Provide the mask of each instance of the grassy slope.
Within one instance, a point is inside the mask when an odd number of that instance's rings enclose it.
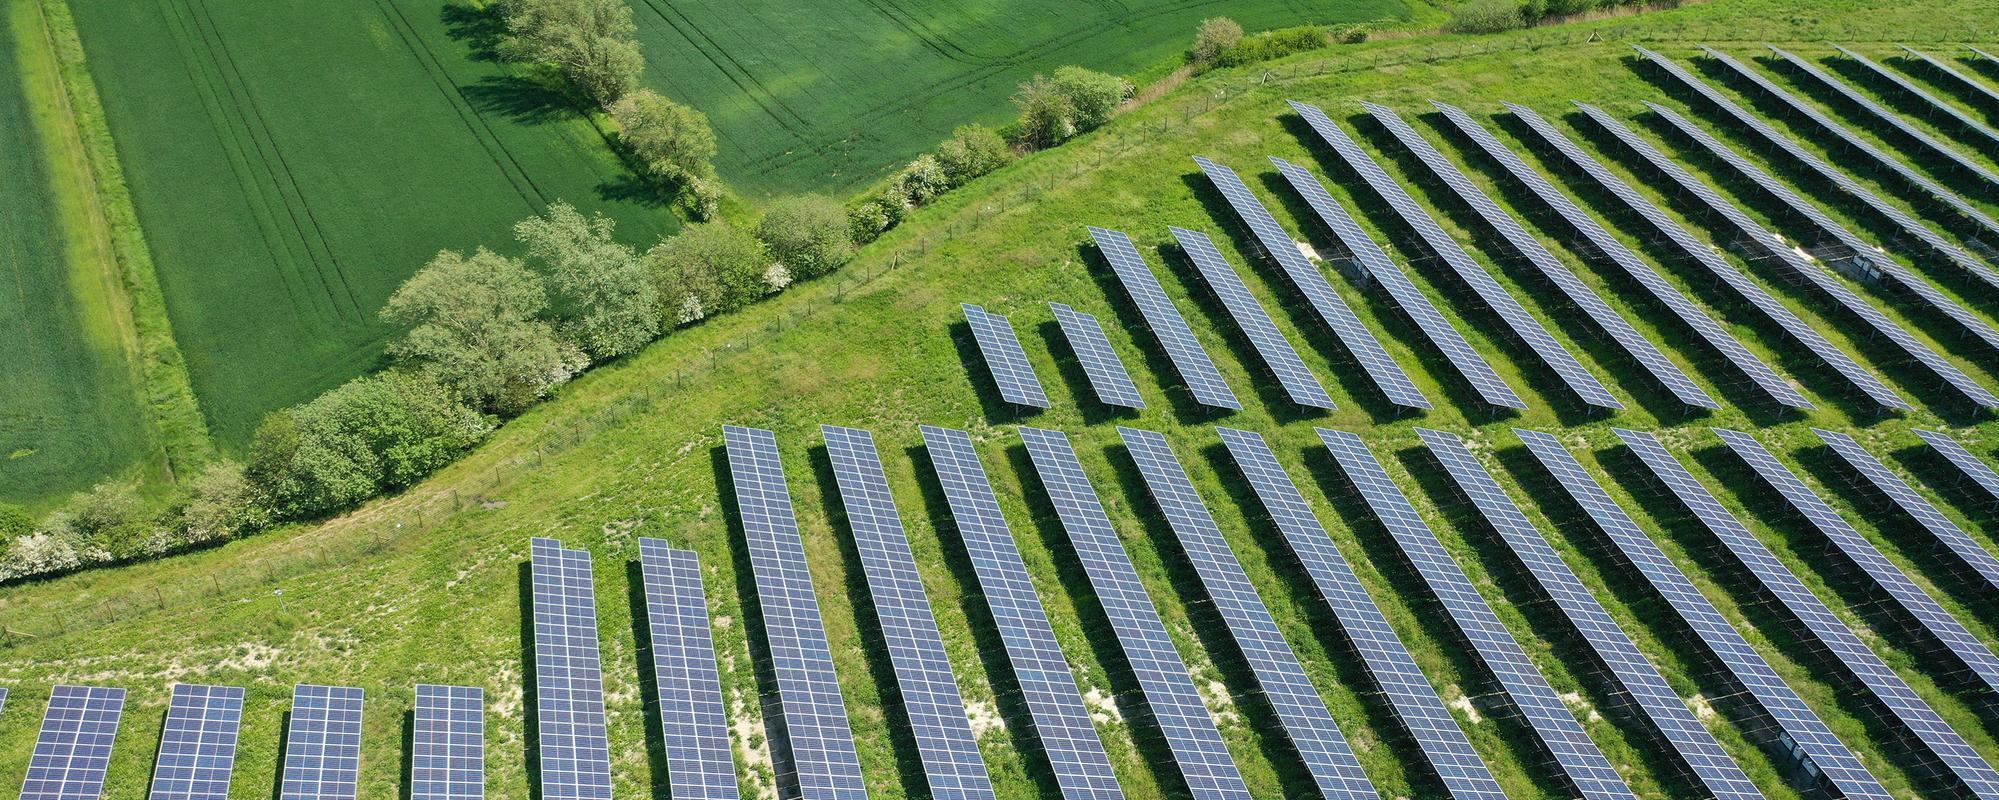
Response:
[[[918,422],[973,428],[1065,648],[1084,686],[1140,702],[1008,425],[1017,421],[1068,430],[1211,703],[1245,702],[1226,718],[1231,750],[1261,795],[1299,787],[1268,716],[1137,481],[1108,422],[1081,400],[1076,369],[1049,357],[1047,300],[1098,312],[1154,408],[1123,422],[1167,433],[1386,796],[1435,793],[1157,352],[1132,327],[1083,243],[1082,222],[1104,222],[1162,241],[1167,223],[1231,231],[1185,156],[1205,152],[1261,180],[1265,153],[1314,164],[1350,199],[1357,184],[1304,145],[1277,112],[1286,96],[1352,113],[1344,98],[1380,99],[1410,113],[1425,96],[1488,112],[1512,98],[1551,113],[1573,95],[1631,115],[1637,100],[1663,94],[1626,63],[1618,41],[1585,44],[1567,30],[1504,39],[1380,42],[1322,65],[1310,59],[1279,65],[1274,85],[1253,87],[1243,76],[1218,75],[1121,120],[1099,136],[1029,160],[950,197],[867,251],[842,277],[663,341],[631,361],[592,374],[429,483],[344,519],[159,562],[0,591],[0,680],[19,692],[0,720],[0,776],[18,775],[32,739],[34,711],[54,679],[125,684],[137,709],[122,737],[112,794],[140,791],[169,680],[213,680],[254,686],[235,793],[254,798],[270,791],[288,685],[297,679],[367,686],[366,794],[391,797],[414,681],[467,681],[493,693],[490,785],[496,796],[521,796],[529,779],[520,726],[523,634],[519,593],[527,537],[551,534],[596,553],[612,737],[620,786],[633,793],[655,776],[648,762],[626,569],[640,535],[658,535],[701,551],[745,774],[759,777],[746,558],[717,480],[722,421],[778,430],[870,785],[879,798],[921,793],[894,712],[879,710],[892,687],[814,429],[822,421],[874,428],[963,687],[974,709],[993,708],[995,680],[1007,672],[917,445]],[[1803,420],[1771,420],[1738,410],[1739,390],[1716,389],[1732,409],[1696,424],[1661,416],[1621,357],[1569,340],[1612,381],[1634,408],[1609,420],[1584,419],[1507,345],[1476,340],[1535,409],[1517,419],[1467,417],[1446,378],[1379,299],[1334,280],[1435,399],[1447,401],[1421,421],[1381,416],[1378,400],[1237,239],[1222,237],[1320,376],[1330,376],[1342,409],[1325,418],[1297,419],[1276,403],[1204,292],[1172,260],[1165,283],[1252,409],[1221,421],[1266,433],[1421,662],[1448,698],[1471,697],[1486,721],[1470,726],[1475,741],[1517,797],[1561,794],[1517,722],[1494,717],[1490,685],[1317,447],[1314,423],[1362,432],[1561,690],[1605,713],[1589,727],[1644,796],[1683,795],[1663,755],[1607,704],[1576,640],[1544,605],[1530,602],[1516,569],[1446,490],[1409,429],[1418,422],[1471,436],[1531,501],[1530,511],[1684,694],[1724,690],[1632,578],[1594,551],[1595,535],[1521,456],[1504,428],[1558,428],[1725,612],[1900,795],[1919,788],[1868,709],[1827,674],[1709,547],[1710,542],[1619,457],[1608,424],[1662,430],[1675,452],[1698,454],[1698,471],[1989,758],[1999,759],[1990,718],[1938,683],[1935,663],[1882,623],[1850,583],[1831,582],[1815,538],[1719,456],[1702,423],[1751,428],[1814,481],[1837,480],[1821,468],[1806,423],[1854,431],[1894,463],[1934,486],[1946,473],[1914,456],[1910,424],[1940,425],[1928,411],[1906,420],[1857,418],[1826,393],[1833,385],[1784,347],[1769,348],[1823,409]],[[1611,28],[1684,54],[1692,38],[1732,31],[1794,42],[1851,37],[1850,25],[1892,29],[1912,40],[1949,20],[1992,13],[1987,4],[1920,10],[1841,4],[1809,19],[1772,22],[1770,2],[1709,3]],[[1016,421],[969,374],[957,301],[974,300],[1011,315],[1059,408]],[[1990,621],[1967,612],[1980,601],[1947,577],[1897,517],[1855,516],[1895,560],[1937,580],[1938,595],[1991,642]],[[1138,723],[1102,728],[1132,796],[1171,793],[1155,742]],[[1014,700],[996,704],[1015,732],[989,731],[982,740],[1003,793],[1035,797],[1039,770],[1016,746],[1025,721]],[[1714,719],[1718,734],[1772,797],[1792,796],[1734,718]],[[1625,310],[1704,376],[1727,376],[1634,300]],[[1990,424],[1955,428],[1979,453],[1995,447]],[[1564,308],[1536,309],[1563,332],[1576,318]],[[1994,518],[1967,503],[1952,510],[1988,527]],[[1754,342],[1774,341],[1759,323],[1736,328]],[[1312,230],[1295,209],[1279,210],[1295,232]],[[1414,270],[1431,292],[1449,289],[1424,267]],[[1820,304],[1780,290],[1808,316]]]

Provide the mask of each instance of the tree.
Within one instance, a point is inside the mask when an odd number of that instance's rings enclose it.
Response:
[[[229,539],[262,528],[270,523],[270,514],[255,486],[250,480],[243,465],[227,460],[209,463],[192,483],[187,501],[181,509],[178,536],[152,550],[162,552],[189,545]]]
[[[699,185],[714,178],[712,159],[716,152],[716,141],[707,117],[699,111],[672,101],[650,90],[642,89],[626,95],[611,107],[610,114],[620,129],[619,139],[638,162],[644,175],[663,184]]]
[[[1228,17],[1217,17],[1204,20],[1199,24],[1191,52],[1191,62],[1198,66],[1212,64],[1225,52],[1236,45],[1243,37],[1243,29],[1238,23]]]
[[[1470,0],[1452,8],[1445,28],[1453,32],[1478,34],[1499,32],[1522,27],[1525,23],[1518,0]]]
[[[437,381],[463,401],[504,414],[518,413],[578,372],[587,364],[587,357],[539,317],[548,303],[542,281],[519,260],[503,257],[481,248],[468,258],[455,251],[442,251],[390,297],[381,313],[388,322],[412,327],[388,349],[397,360]]]
[[[982,125],[968,124],[956,128],[950,137],[939,145],[936,157],[952,187],[961,186],[980,176],[987,174],[1003,166],[1011,160],[1012,155],[1001,135]]]
[[[577,89],[602,107],[608,107],[637,87],[644,65],[630,6],[623,0],[509,0],[501,8],[507,33],[500,44],[500,53],[512,59],[550,64]]]
[[[948,177],[936,156],[925,154],[919,156],[907,165],[893,180],[911,205],[922,206],[951,188]]]
[[[304,404],[271,414],[256,433],[245,475],[267,499],[272,510],[286,518],[308,518],[346,509],[383,491],[405,488],[445,464],[485,436],[492,426],[491,420],[457,401],[446,388],[422,376],[392,371],[351,381]]]
[[[1121,103],[1132,95],[1134,87],[1131,82],[1119,76],[1098,72],[1075,66],[1064,66],[1055,71],[1053,81],[1058,91],[1068,98],[1073,115],[1072,124],[1077,132],[1093,130],[1107,121]]]
[[[614,222],[600,213],[587,218],[565,202],[552,203],[545,215],[524,219],[515,226],[515,238],[527,248],[527,259],[541,268],[554,292],[556,309],[564,316],[559,329],[567,339],[598,360],[611,359],[637,350],[657,337],[661,329],[658,293],[635,251],[614,239]]]
[[[846,262],[853,250],[846,212],[838,201],[819,195],[802,195],[775,201],[759,222],[756,234],[776,261],[787,266],[799,278],[811,278],[829,273]]]
[[[688,227],[659,243],[644,258],[659,287],[659,295],[670,310],[685,320],[690,298],[695,307],[692,321],[714,314],[735,310],[767,294],[766,272],[771,260],[764,244],[748,232],[719,223],[707,223]]]
[[[1072,101],[1053,81],[1042,75],[1035,75],[1032,79],[1021,84],[1013,99],[1021,114],[1016,126],[1015,132],[1017,143],[1029,148],[1044,148],[1058,144],[1076,133]]]

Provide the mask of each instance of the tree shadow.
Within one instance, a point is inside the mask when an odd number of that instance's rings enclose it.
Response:
[[[496,62],[503,60],[499,52],[500,43],[507,34],[506,23],[498,3],[478,5],[472,3],[448,2],[440,8],[440,18],[445,24],[448,36],[454,40],[466,43],[470,48],[469,56],[473,61]]]
[[[1109,405],[1100,401],[1079,356],[1062,330],[1058,321],[1050,320],[1036,326],[1036,332],[1054,357],[1060,375],[1074,397],[1090,399],[1077,403],[1077,410],[1086,425],[1095,425],[1109,422],[1136,419],[1141,410],[1119,406]]]
[[[949,324],[949,335],[977,398],[983,415],[988,424],[999,425],[1020,424],[1023,417],[1033,417],[1042,413],[1042,409],[1010,403],[1002,397],[969,323],[962,320]]]
[[[710,449],[711,464],[731,552],[732,566],[737,576],[750,576],[749,580],[734,581],[755,683],[757,687],[776,789],[778,797],[797,797],[801,793],[770,647],[745,529],[742,523],[726,446],[717,446]]]
[[[635,646],[635,658],[639,681],[638,686],[642,704],[647,758],[650,777],[651,795],[656,800],[666,800],[669,796],[669,763],[657,682],[658,676],[653,656],[654,648],[650,623],[650,609],[645,592],[646,581],[640,561],[626,562],[627,602],[631,609],[630,626]]]
[[[551,80],[521,75],[506,74],[484,76],[474,83],[460,87],[460,92],[478,113],[495,114],[525,125],[538,125],[576,119],[583,115],[582,107],[575,96]]]
[[[523,704],[524,767],[531,800],[542,800],[541,742],[539,737],[538,674],[535,640],[534,591],[532,560],[519,563],[517,570],[517,589],[519,606],[521,610],[519,630]]]
[[[663,209],[672,207],[679,202],[682,193],[678,187],[670,186],[628,170],[618,176],[601,182],[594,188],[599,198],[608,201],[633,203],[649,209]]]
[[[1113,269],[1094,245],[1086,243],[1077,245],[1078,257],[1085,267],[1085,271],[1097,284],[1121,324],[1131,331],[1147,331],[1148,335],[1134,336],[1148,373],[1160,379],[1172,378],[1178,385],[1162,382],[1162,388],[1176,420],[1184,424],[1209,423],[1232,412],[1227,409],[1210,408],[1197,402],[1185,386],[1185,380],[1133,301],[1117,278]]]

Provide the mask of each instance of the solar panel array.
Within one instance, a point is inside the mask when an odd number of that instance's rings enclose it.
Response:
[[[242,687],[177,683],[173,686],[157,752],[156,761],[148,796],[150,800],[226,800],[237,751],[245,691]]]
[[[117,730],[122,717],[126,696],[125,689],[91,686],[57,685],[53,689],[27,769],[19,800],[97,800],[101,797]]]
[[[1981,96],[1991,103],[1999,104],[1999,91],[1974,78],[1959,71],[1944,61],[1921,51],[1902,45],[1902,49],[1908,56],[1921,60],[1937,71]]]
[[[0,711],[4,711],[5,706],[8,695],[8,689],[5,687],[0,687]]]
[[[737,800],[739,793],[699,560],[692,550],[674,549],[661,539],[640,537],[640,563],[655,684],[671,796],[677,800]]]
[[[1056,431],[1024,427],[1019,429],[1038,476],[1143,691],[1149,712],[1161,731],[1178,769],[1195,800],[1247,799],[1251,796],[1188,672],[1065,435]]]
[[[294,688],[292,709],[284,747],[285,758],[281,779],[280,800],[351,800],[357,796],[364,692],[361,688],[300,684]]]
[[[1894,84],[1903,91],[1920,100],[1934,112],[1943,114],[1959,125],[1962,129],[1978,136],[1989,144],[1999,144],[1999,133],[1976,118],[1944,100],[1935,96],[1900,74],[1848,48],[1838,45],[1833,45],[1835,49],[1876,75]]]
[[[1965,48],[1985,61],[1995,62],[1999,62],[1999,58],[1978,48],[1967,45]]]
[[[847,523],[851,531],[901,695],[902,704],[933,797],[943,800],[995,797],[927,595],[924,588],[871,433],[860,429],[825,425],[821,427]]]
[[[1726,445],[1778,493],[1919,625],[1967,667],[1989,689],[1999,690],[1999,658],[1993,652],[1798,478],[1753,437],[1739,431],[1715,429]]]
[[[1855,754],[1830,729],[1635,522],[1565,448],[1551,434],[1515,428],[1516,435],[1570,497],[1580,506],[1628,563],[1658,592],[1692,633],[1692,639],[1702,644],[1780,729],[1784,746],[1848,800],[1886,800],[1891,797]],[[1693,480],[1650,434],[1619,430],[1620,438],[1665,482]]]
[[[1223,427],[1216,430],[1293,554],[1297,557],[1375,683],[1454,800],[1504,800],[1505,794],[1441,699],[1262,437],[1253,432]]]
[[[1123,795],[1079,691],[968,434],[964,431],[922,426],[926,450],[979,583],[980,590],[997,626],[1010,664],[1033,721],[1034,732],[1053,769],[1054,778],[1064,800],[1122,800]]]
[[[1551,333],[1477,263],[1433,219],[1386,171],[1322,110],[1292,100],[1291,105],[1331,148],[1371,186],[1417,234],[1431,253],[1446,264],[1501,321],[1512,334],[1521,341],[1584,402],[1595,407],[1619,409],[1623,406]]]
[[[1436,101],[1431,102],[1451,123],[1560,216],[1581,236],[1588,249],[1613,263],[1706,343],[1778,403],[1793,408],[1811,408],[1811,404],[1797,389],[1745,346],[1693,301],[1654,270],[1601,225],[1462,109]]]
[[[1321,270],[1301,253],[1295,240],[1281,226],[1232,169],[1196,155],[1194,160],[1250,231],[1267,257],[1276,262],[1294,289],[1298,291],[1390,402],[1404,408],[1429,409],[1431,405],[1401,366],[1392,359],[1372,332],[1368,330],[1326,279]]]
[[[1836,455],[1878,491],[1885,495],[1899,508],[1911,517],[1935,539],[1960,560],[1990,588],[1999,590],[1999,560],[1908,484],[1870,453],[1852,437],[1841,433],[1815,428],[1814,432]]]
[[[1768,46],[1772,52],[1821,83],[1848,102],[1864,110],[1870,115],[1964,170],[1976,175],[1993,184],[1999,185],[1999,174],[1968,158],[1954,148],[1923,131],[1809,61],[1774,46]],[[1838,48],[1847,56],[1862,61],[1866,60],[1842,48]]]
[[[1729,222],[1743,239],[1748,240],[1865,324],[1873,335],[1886,339],[1977,405],[1987,408],[1999,408],[1999,397],[1972,379],[1819,266],[1800,256],[1786,240],[1763,227],[1706,183],[1692,175],[1643,138],[1600,109],[1578,102],[1577,107],[1612,135],[1670,179],[1677,187],[1699,199],[1704,205]]]
[[[1831,654],[1827,661],[1848,671],[1948,769],[1969,789],[1984,797],[1999,791],[1999,775],[1820,600],[1781,561],[1650,436],[1620,429],[1616,432],[1662,482],[1779,603],[1793,615],[1806,633]]]
[[[484,796],[484,691],[476,687],[418,684],[415,689],[411,739],[410,796],[412,800],[481,800]]]
[[[1639,52],[1743,126],[1751,130],[1768,143],[1871,209],[1905,234],[1917,240],[1989,285],[1999,287],[1999,273],[1928,226],[1879,196],[1848,174],[1835,168],[1817,155],[1778,131],[1766,121],[1743,108],[1698,77],[1664,56],[1640,48]],[[1945,190],[1896,162],[1886,164],[1909,182],[1935,187],[1935,192]],[[1816,115],[1818,111],[1794,104],[1800,112]],[[1821,125],[1836,125],[1828,119]],[[1763,81],[1761,75],[1754,75],[1754,80]],[[1737,71],[1750,74],[1744,66]],[[1733,62],[1723,56],[1724,63]]]
[[[1279,629],[1166,439],[1156,432],[1119,427],[1120,434],[1143,479],[1215,607],[1248,662],[1263,693],[1325,800],[1379,800],[1379,795],[1318,692]]]
[[[1696,238],[1650,201],[1604,167],[1531,109],[1510,103],[1505,106],[1542,139],[1648,223],[1687,256],[1820,359],[1852,385],[1885,408],[1913,408],[1878,378],[1825,338],[1724,259],[1708,244]]]
[[[554,539],[537,537],[531,540],[532,595],[536,683],[535,697],[542,795],[549,800],[607,800],[611,792],[611,766],[605,714],[592,566],[588,551],[564,548]]]
[[[1980,460],[1958,442],[1945,434],[1921,429],[1914,429],[1915,433],[1988,495],[1999,501],[1999,472]]]
[[[1061,303],[1051,303],[1050,307],[1071,349],[1077,357],[1099,401],[1107,405],[1129,408],[1142,409],[1145,405],[1121,359],[1112,347],[1097,318]]]
[[[1207,407],[1240,410],[1242,406],[1163,289],[1129,238],[1123,233],[1092,226],[1089,230],[1100,252],[1113,269],[1120,283],[1152,331],[1196,402]]]
[[[960,304],[990,373],[1003,399],[1012,404],[1037,408],[1049,408],[1050,402],[1031,366],[1010,322],[1003,316],[989,312],[977,305]]]
[[[1292,402],[1310,408],[1332,409],[1333,400],[1268,314],[1208,237],[1201,232],[1170,226],[1171,233],[1253,348],[1271,371]]]
[[[1573,784],[1574,790],[1587,800],[1635,797],[1612,764],[1607,760],[1471,582],[1356,434],[1320,428],[1318,434],[1340,467],[1455,624]]]
[[[1574,627],[1665,741],[1716,800],[1760,800],[1761,795],[1753,783],[1583,583],[1458,437],[1441,431],[1418,429],[1418,434],[1458,487]]]
[[[793,509],[773,433],[767,430],[725,425],[724,435],[734,491],[747,545],[781,706],[788,768],[795,779],[802,800],[865,800],[867,793]]]
[[[1417,286],[1307,169],[1273,156],[1269,159],[1354,258],[1362,271],[1381,287],[1486,404],[1510,408],[1525,408],[1526,404]]]

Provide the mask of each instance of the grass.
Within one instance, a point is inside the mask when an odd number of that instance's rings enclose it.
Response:
[[[1615,229],[1801,384],[1820,408],[1794,417],[1759,409],[1734,376],[1533,213],[1529,222],[1564,260],[1729,405],[1712,417],[1687,419],[1660,402],[1626,358],[1589,340],[1577,312],[1549,301],[1515,264],[1478,255],[1631,406],[1611,418],[1585,415],[1464,302],[1449,277],[1423,264],[1410,270],[1532,406],[1517,417],[1483,413],[1384,300],[1335,275],[1333,283],[1440,407],[1421,418],[1396,417],[1238,233],[1187,157],[1199,152],[1236,167],[1293,232],[1324,241],[1261,160],[1267,153],[1312,166],[1384,242],[1408,240],[1354,177],[1334,168],[1281,110],[1286,97],[1318,102],[1346,121],[1361,97],[1396,107],[1509,208],[1532,209],[1421,109],[1431,96],[1489,117],[1508,99],[1554,114],[1575,96],[1631,118],[1646,98],[1686,105],[1631,64],[1624,41],[1640,40],[1682,57],[1699,35],[1761,36],[1783,44],[1848,38],[1879,25],[1910,41],[1962,36],[1950,21],[1993,17],[1989,1],[1928,8],[1836,2],[1802,15],[1774,0],[1738,0],[1574,29],[1391,41],[1289,59],[1264,72],[1210,74],[1068,146],[1023,160],[917,213],[839,275],[677,335],[580,380],[423,485],[345,516],[191,554],[0,590],[0,682],[17,692],[0,720],[0,776],[21,774],[47,685],[62,679],[129,686],[134,698],[107,792],[125,797],[142,791],[169,681],[219,681],[252,686],[235,797],[272,793],[282,712],[294,680],[363,685],[370,693],[362,774],[364,796],[393,797],[413,682],[467,682],[490,692],[489,791],[527,797],[532,774],[524,738],[522,572],[529,536],[551,535],[595,553],[614,767],[621,795],[654,788],[628,574],[638,535],[659,536],[700,552],[742,774],[752,789],[771,786],[749,632],[757,629],[746,555],[725,491],[719,426],[725,422],[776,429],[872,797],[924,796],[898,712],[815,428],[824,421],[874,430],[967,704],[1004,720],[980,739],[1003,797],[1047,796],[1024,717],[921,450],[919,422],[971,429],[1064,650],[1105,721],[1099,727],[1129,796],[1179,796],[1136,690],[1011,427],[1019,422],[1067,431],[1258,797],[1300,788],[1302,777],[1108,423],[1164,431],[1384,796],[1435,797],[1437,789],[1255,505],[1209,428],[1216,422],[1263,432],[1510,794],[1522,798],[1567,796],[1542,754],[1312,435],[1314,424],[1359,432],[1642,797],[1695,795],[1593,669],[1586,651],[1442,478],[1410,429],[1419,424],[1465,435],[1600,599],[1681,692],[1716,710],[1712,729],[1770,798],[1798,797],[1715,669],[1505,431],[1515,425],[1555,431],[1898,797],[1934,794],[1918,763],[1685,514],[1616,447],[1611,425],[1653,430],[1988,760],[1999,760],[1995,716],[1827,556],[1821,540],[1719,451],[1708,424],[1752,430],[1988,643],[1999,640],[1978,587],[1948,574],[1909,523],[1844,486],[1806,427],[1848,430],[1918,483],[1944,489],[1949,471],[1919,455],[1909,426],[1946,427],[1987,458],[1999,445],[1994,422],[1933,412],[1920,375],[1900,369],[1759,264],[1746,269],[1925,407],[1908,417],[1878,418],[1839,396],[1839,386],[1615,213],[1605,213]],[[1283,405],[1199,284],[1156,250],[1171,223],[1208,229],[1341,405],[1329,415],[1301,418]],[[1249,409],[1218,419],[1193,408],[1085,242],[1087,222],[1131,231]],[[1050,300],[1100,316],[1151,408],[1130,417],[1105,417],[1044,339]],[[1057,408],[1023,418],[1001,404],[974,362],[956,309],[965,300],[1011,316]],[[1359,137],[1458,233],[1478,242],[1476,221],[1420,180],[1376,131],[1360,125]],[[1990,547],[1995,511],[1946,489],[1946,511]],[[1529,159],[1599,211],[1612,207],[1538,154]],[[1943,340],[1952,355],[1988,367],[1993,356]],[[1674,213],[1685,212],[1640,171],[1636,182]]]

